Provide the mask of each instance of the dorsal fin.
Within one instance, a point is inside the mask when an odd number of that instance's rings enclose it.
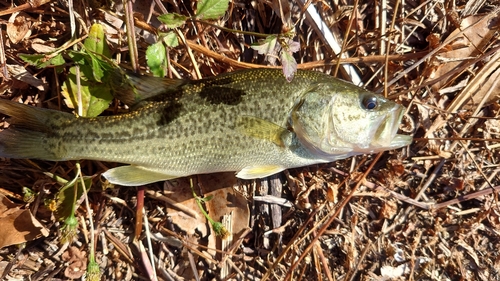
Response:
[[[129,106],[134,106],[141,102],[150,98],[168,93],[180,91],[182,85],[188,84],[190,80],[164,78],[160,77],[155,77],[147,75],[137,75],[130,72],[124,73],[122,72],[117,75],[113,82],[117,82],[112,85],[113,96]]]

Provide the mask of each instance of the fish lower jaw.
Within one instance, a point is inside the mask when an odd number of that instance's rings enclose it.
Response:
[[[412,136],[396,134],[390,141],[374,141],[369,145],[364,147],[356,146],[353,147],[352,152],[353,155],[360,154],[368,154],[381,152],[383,151],[397,149],[411,144],[412,140]]]
[[[411,144],[413,140],[412,136],[408,135],[406,135],[396,134],[394,138],[392,140],[390,145],[391,149],[393,149],[403,147]]]
[[[368,150],[372,151],[369,153],[381,152],[379,151],[390,150],[400,148],[409,145],[412,141],[412,137],[407,135],[396,134],[390,141],[385,140],[372,142],[368,149]]]

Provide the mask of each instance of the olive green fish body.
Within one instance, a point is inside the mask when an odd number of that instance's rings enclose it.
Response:
[[[257,178],[267,176],[288,168],[333,161],[362,153],[367,153],[396,148],[408,144],[412,138],[396,135],[403,110],[401,106],[346,82],[312,71],[298,71],[291,83],[287,82],[279,70],[260,69],[235,72],[196,81],[185,81],[144,77],[146,87],[157,87],[148,94],[124,99],[136,104],[133,111],[123,115],[90,118],[76,117],[71,114],[29,107],[0,99],[0,112],[10,116],[13,127],[0,132],[0,156],[14,158],[34,158],[50,160],[90,159],[132,164],[108,170],[104,175],[111,182],[124,185],[135,185],[195,174],[225,171],[239,171],[237,176],[241,178]],[[376,109],[366,109],[364,103],[372,101],[376,103]],[[166,83],[167,87],[161,88],[162,83]]]

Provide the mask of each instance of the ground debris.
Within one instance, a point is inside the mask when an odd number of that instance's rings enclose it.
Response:
[[[62,65],[48,64],[61,52],[79,45],[94,21],[104,25],[112,57],[130,68],[147,69],[146,51],[160,33],[172,32],[179,42],[166,48],[168,65],[164,70],[167,76],[181,78],[200,78],[243,68],[280,67],[276,48],[272,54],[262,54],[249,47],[262,39],[249,32],[273,35],[285,33],[293,22],[295,35],[291,40],[300,44],[299,50],[290,54],[298,63],[297,68],[314,69],[352,81],[359,79],[365,88],[383,94],[408,108],[401,130],[416,139],[408,148],[286,171],[274,177],[256,181],[238,181],[230,174],[194,176],[196,194],[202,198],[217,197],[202,204],[213,220],[222,221],[231,235],[227,241],[218,237],[193,198],[187,179],[149,185],[141,196],[141,188],[111,188],[98,175],[115,164],[84,160],[80,162],[82,174],[92,176],[87,208],[83,198],[76,198],[76,238],[71,245],[60,243],[63,223],[55,215],[58,190],[75,175],[76,163],[0,159],[0,195],[15,202],[17,208],[33,216],[45,232],[23,238],[0,249],[0,280],[53,280],[82,277],[88,264],[91,247],[103,280],[500,280],[500,212],[498,195],[500,191],[499,96],[500,83],[499,20],[500,4],[496,1],[347,1],[347,5],[337,5],[332,1],[290,1],[254,1],[231,1],[225,16],[210,23],[242,32],[233,32],[195,21],[181,25],[175,30],[168,29],[155,17],[168,11],[188,16],[196,15],[197,1],[144,1],[133,4],[137,55],[130,55],[122,4],[91,3],[88,7],[77,1],[71,9],[60,1],[38,1],[30,6],[17,1],[1,4],[0,15],[6,25],[0,44],[0,96],[32,105],[69,111],[59,93],[71,66],[64,56]],[[128,110],[122,103],[113,102],[106,115]],[[32,58],[39,67],[20,59],[23,54],[40,55]],[[31,201],[24,201],[23,187],[33,191]],[[76,22],[79,38],[71,35],[72,22]],[[8,127],[7,121],[0,116],[0,129]],[[96,230],[93,238],[89,226]]]

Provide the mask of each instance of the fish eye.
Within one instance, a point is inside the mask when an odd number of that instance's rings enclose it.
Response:
[[[365,96],[362,101],[362,106],[363,108],[368,110],[372,110],[376,108],[377,108],[378,104],[378,100],[376,96],[372,95],[367,95],[369,96]]]

